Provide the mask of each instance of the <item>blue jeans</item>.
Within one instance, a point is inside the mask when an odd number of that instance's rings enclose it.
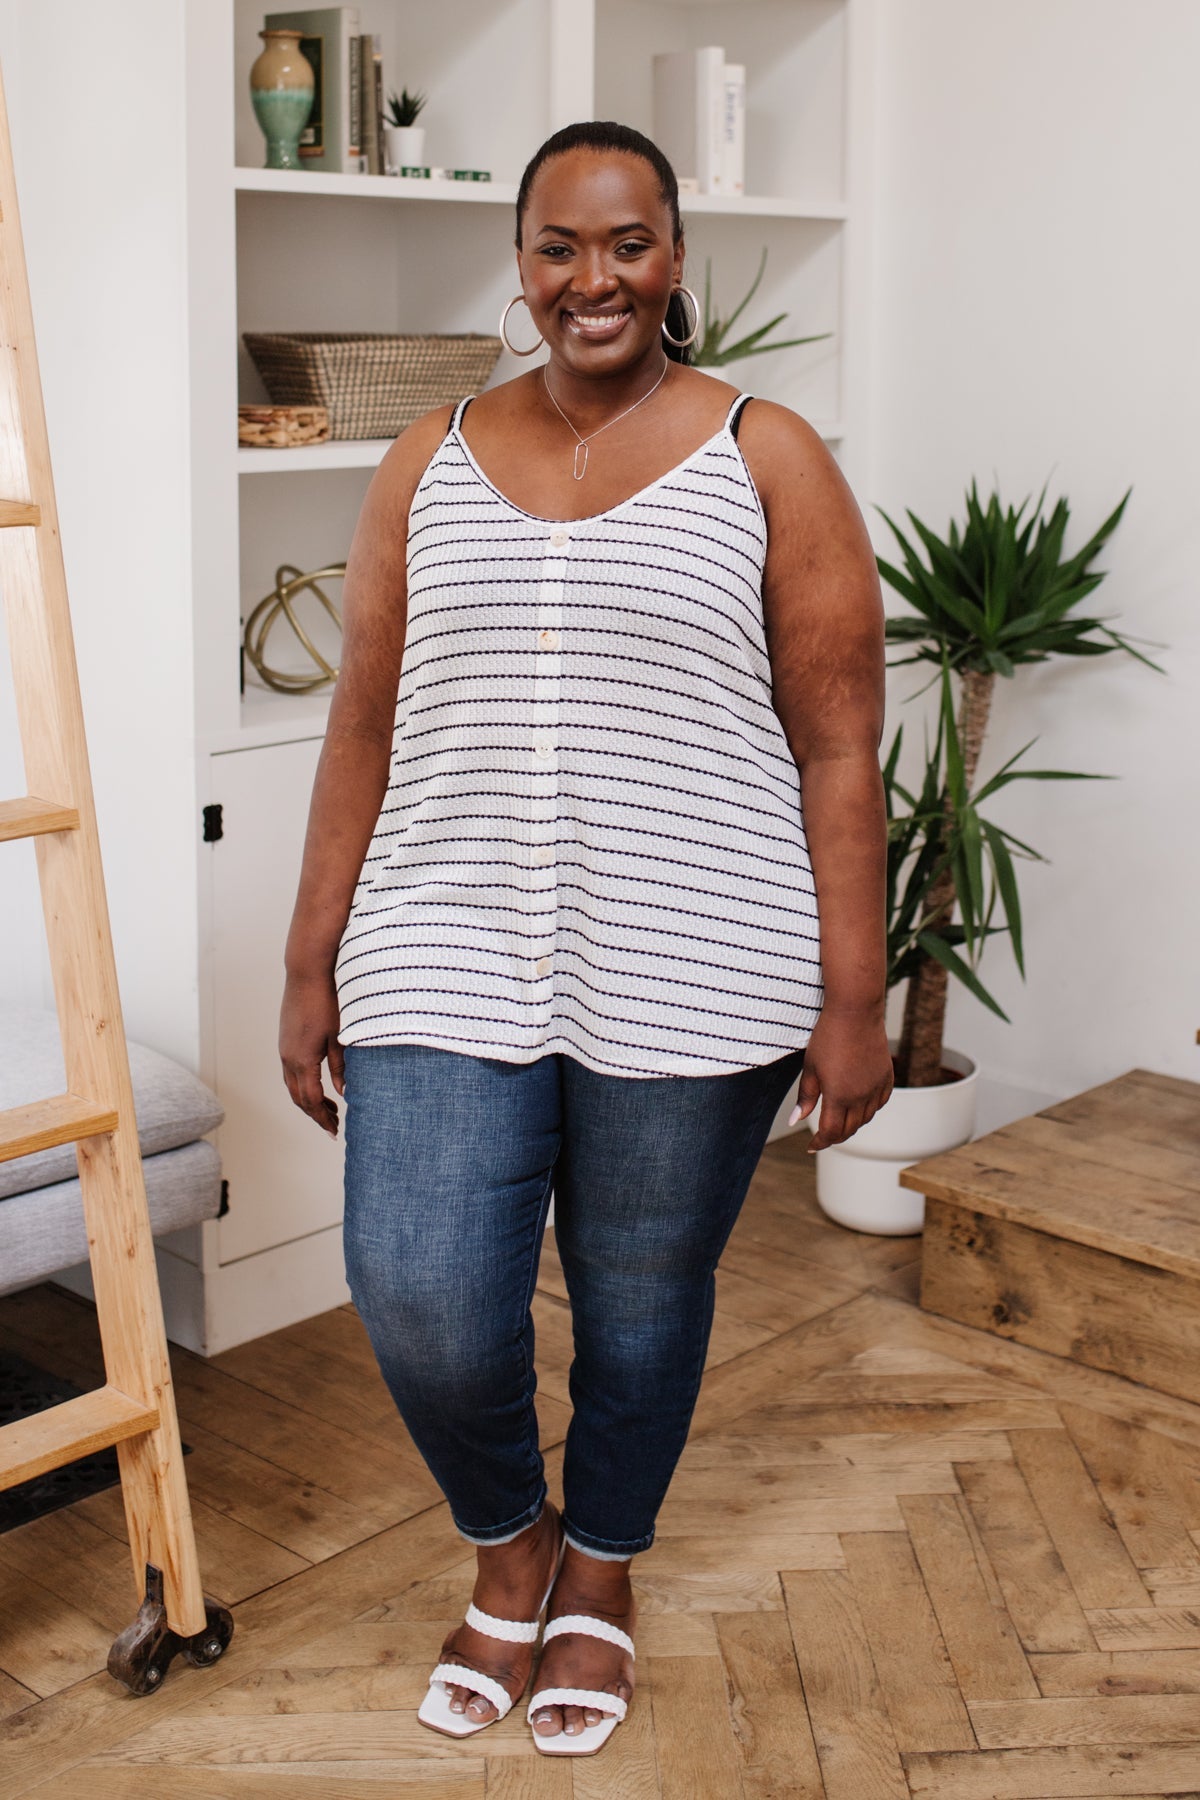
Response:
[[[570,1543],[592,1555],[622,1560],[651,1546],[659,1508],[684,1445],[700,1384],[713,1314],[715,1271],[778,1107],[803,1065],[802,1049],[767,1065],[716,1076],[631,1078],[598,1074],[563,1053],[520,1064],[409,1044],[347,1047],[345,1260],[348,1283],[388,1387],[463,1536],[478,1545],[506,1542],[537,1520],[547,1495],[535,1413],[534,1330],[530,1309],[552,1186],[557,1242],[571,1302],[574,1342],[570,1389],[574,1412],[564,1448],[564,1522]]]

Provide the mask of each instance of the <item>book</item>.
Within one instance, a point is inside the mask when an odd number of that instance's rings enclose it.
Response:
[[[382,83],[382,41],[378,35],[363,34],[361,38],[361,119],[363,166],[366,173],[382,175],[386,170],[383,133],[384,117]]]
[[[724,49],[711,45],[697,50],[656,54],[653,59],[653,103],[654,137],[684,186],[700,193],[720,192],[725,80]]]
[[[349,126],[350,154],[353,161],[355,172],[359,172],[361,167],[363,142],[362,129],[362,42],[361,35],[356,33],[349,40]]]
[[[386,118],[382,68],[382,38],[377,34],[373,39],[372,60],[374,95],[375,149],[379,172],[384,173],[386,169],[386,145],[384,133]]]
[[[289,29],[301,32],[300,50],[314,68],[315,90],[312,110],[298,150],[306,168],[341,172],[358,170],[359,146],[351,130],[350,77],[350,43],[362,28],[359,6],[335,6],[275,12],[265,16],[266,29]]]
[[[720,192],[739,196],[745,192],[745,129],[746,73],[744,64],[726,64],[724,70],[722,124],[720,155]]]

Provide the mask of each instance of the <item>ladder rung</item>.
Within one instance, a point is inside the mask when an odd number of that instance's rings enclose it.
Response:
[[[0,1428],[0,1490],[110,1446],[119,1441],[153,1429],[160,1423],[158,1408],[148,1408],[114,1387],[104,1386]]]
[[[42,834],[78,829],[80,821],[77,809],[30,796],[0,801],[0,841],[19,839]]]
[[[41,523],[40,507],[35,503],[23,501],[0,500],[0,528],[12,526],[35,526]]]
[[[68,1093],[0,1111],[0,1163],[62,1144],[113,1131],[117,1128],[118,1118],[116,1111]]]

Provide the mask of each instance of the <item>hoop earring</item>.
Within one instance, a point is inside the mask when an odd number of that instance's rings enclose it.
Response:
[[[695,294],[689,289],[682,285],[672,292],[686,295],[691,304],[693,315],[693,323],[690,335],[682,339],[675,339],[667,332],[665,318],[661,329],[664,340],[673,346],[681,348],[690,346],[698,337],[700,326],[700,310]]]
[[[499,335],[503,344],[510,354],[517,357],[525,357],[535,354],[544,343],[544,339],[539,335],[537,342],[532,348],[525,350],[514,347],[507,336],[506,329],[507,320],[513,306],[525,299],[523,293],[514,297],[503,310],[500,318],[499,329]]]

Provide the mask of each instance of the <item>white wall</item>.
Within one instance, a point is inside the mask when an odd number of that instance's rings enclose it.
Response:
[[[979,1058],[985,1075],[1064,1096],[1136,1065],[1200,1079],[1197,919],[1200,877],[1197,789],[1200,639],[1196,590],[1200,553],[1200,232],[1200,111],[1194,102],[1200,19],[1195,0],[988,0],[894,0],[881,11],[873,478],[861,496],[902,518],[905,505],[942,532],[972,475],[1016,501],[1049,483],[1072,501],[1071,545],[1079,545],[1131,483],[1134,497],[1106,559],[1111,575],[1094,599],[1126,632],[1165,642],[1165,679],[1121,657],[1023,670],[998,686],[987,768],[1036,735],[1035,764],[1119,775],[1105,784],[1027,784],[994,816],[1054,859],[1022,870],[1029,980],[1023,986],[1003,945],[992,946],[982,973],[1013,1021],[1007,1027],[958,989],[951,1003],[950,1041]],[[916,685],[906,670],[892,679],[895,699]]]
[[[63,540],[123,1002],[129,1033],[194,1065],[198,1055],[195,941],[195,871],[199,830],[191,751],[192,725],[184,127],[181,8],[160,0],[125,0],[119,15],[64,0],[0,0],[0,55],[13,112],[11,127]],[[0,894],[0,998],[48,999],[37,951],[43,940],[31,860],[6,860]],[[0,793],[23,792],[7,689],[0,686]]]

